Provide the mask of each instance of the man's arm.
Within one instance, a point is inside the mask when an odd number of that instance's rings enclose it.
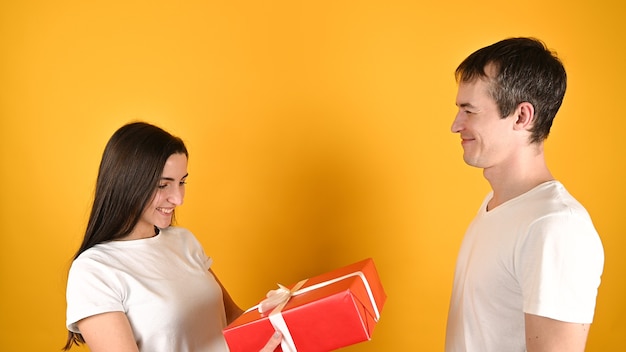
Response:
[[[526,345],[528,352],[584,352],[589,329],[591,324],[570,323],[530,314],[525,314],[525,323]]]

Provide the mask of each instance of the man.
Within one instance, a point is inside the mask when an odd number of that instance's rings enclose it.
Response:
[[[460,135],[464,160],[468,165],[481,168],[492,189],[483,202],[466,233],[458,255],[447,326],[446,351],[508,352],[513,351],[583,351],[594,314],[596,298],[604,263],[604,254],[602,244],[587,212],[552,175],[546,164],[543,148],[554,118],[562,102],[566,87],[566,72],[559,59],[540,41],[530,38],[510,38],[480,49],[465,59],[456,70],[458,112],[451,129]]]

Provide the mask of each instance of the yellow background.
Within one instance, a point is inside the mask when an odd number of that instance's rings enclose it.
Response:
[[[624,345],[626,254],[624,210],[624,125],[626,5],[618,1],[529,0],[524,2],[476,1],[321,0],[313,1],[41,1],[3,1],[0,5],[0,219],[0,345],[3,351],[57,351],[65,341],[65,279],[70,260],[81,239],[89,209],[99,159],[107,139],[122,124],[137,119],[152,122],[184,138],[191,152],[186,203],[178,212],[179,223],[193,231],[215,261],[214,268],[241,307],[251,306],[278,282],[290,283],[368,257],[374,258],[389,297],[372,341],[349,347],[344,351],[442,351],[455,256],[464,231],[489,187],[479,171],[463,164],[459,139],[449,128],[456,111],[453,69],[473,50],[509,36],[537,36],[559,53],[569,73],[569,88],[546,148],[552,171],[589,210],[606,248],[606,265],[587,351],[615,351]]]

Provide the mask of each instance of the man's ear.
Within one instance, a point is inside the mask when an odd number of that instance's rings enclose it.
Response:
[[[535,118],[534,113],[534,107],[531,103],[527,102],[522,102],[516,107],[515,113],[517,118],[514,127],[517,130],[529,130],[532,126],[534,122]]]

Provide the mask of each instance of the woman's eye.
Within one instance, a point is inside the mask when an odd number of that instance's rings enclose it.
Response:
[[[167,184],[159,184],[158,187],[159,189],[163,189],[167,187]]]

